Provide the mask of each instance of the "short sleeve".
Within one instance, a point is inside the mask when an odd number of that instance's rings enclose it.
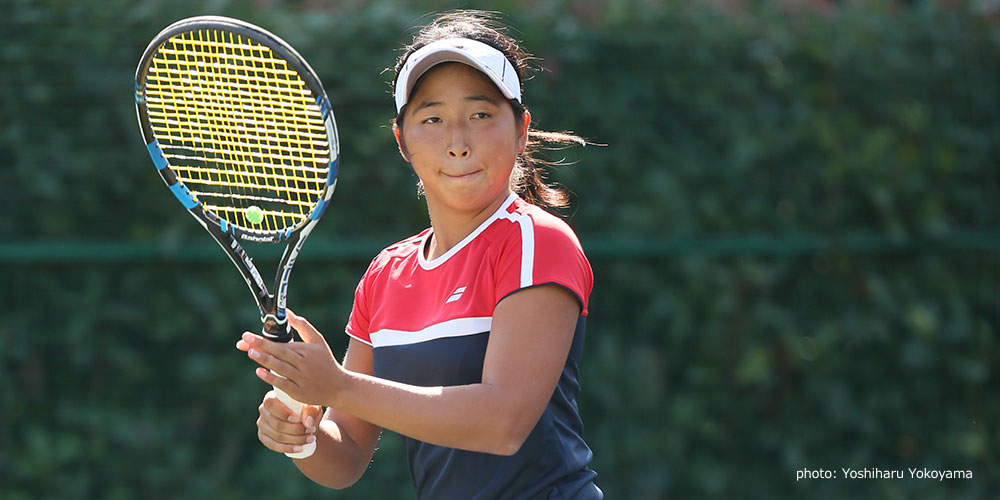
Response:
[[[565,222],[547,213],[532,215],[513,213],[506,217],[517,224],[516,230],[510,232],[508,237],[500,247],[495,266],[495,279],[498,302],[507,296],[522,289],[551,284],[558,285],[572,292],[580,302],[582,316],[587,316],[589,296],[593,287],[593,275],[591,266],[576,235]]]
[[[370,310],[370,299],[368,291],[368,283],[371,278],[374,265],[374,260],[356,287],[352,309],[345,331],[350,336],[369,345],[372,344],[370,337],[370,323],[371,319]]]

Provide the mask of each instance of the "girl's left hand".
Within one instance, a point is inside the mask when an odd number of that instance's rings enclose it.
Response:
[[[242,339],[236,343],[237,349],[248,353],[249,357],[264,368],[256,368],[256,375],[267,383],[282,390],[297,401],[308,404],[330,406],[336,394],[339,381],[343,373],[343,368],[333,355],[325,339],[306,319],[286,310],[288,319],[292,327],[297,331],[304,342],[277,343],[250,332],[244,332]]]

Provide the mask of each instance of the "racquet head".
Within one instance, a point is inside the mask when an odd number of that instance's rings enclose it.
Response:
[[[339,155],[338,138],[329,100],[313,70],[293,48],[273,34],[243,21],[213,15],[182,20],[163,29],[146,48],[136,73],[136,107],[146,145],[160,174],[180,202],[204,224],[217,224],[222,231],[253,241],[277,242],[311,226],[324,211],[336,184]]]

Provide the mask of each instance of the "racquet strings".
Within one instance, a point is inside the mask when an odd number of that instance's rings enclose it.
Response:
[[[250,231],[283,231],[305,220],[324,193],[328,177],[331,145],[317,99],[296,71],[268,47],[244,36],[221,30],[204,29],[178,34],[161,45],[151,61],[146,79],[146,102],[152,130],[172,170],[206,209],[231,224]]]

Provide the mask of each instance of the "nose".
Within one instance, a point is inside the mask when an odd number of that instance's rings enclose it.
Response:
[[[464,145],[460,147],[449,147],[448,152],[448,157],[455,159],[465,159],[469,157],[470,151],[468,147]]]
[[[464,127],[455,126],[450,129],[450,140],[447,149],[447,154],[450,159],[467,159],[471,154],[471,149],[467,140],[467,133]]]

